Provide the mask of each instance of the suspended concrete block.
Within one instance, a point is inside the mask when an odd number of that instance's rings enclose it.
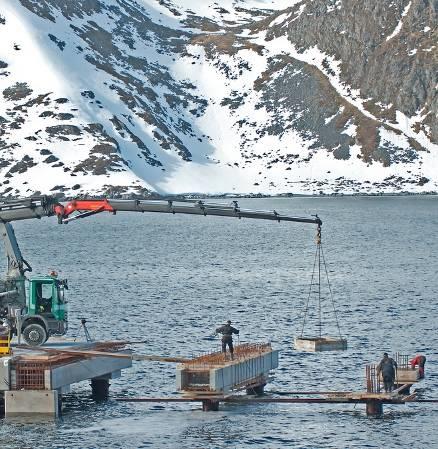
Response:
[[[342,338],[322,337],[318,337],[314,338],[310,337],[295,337],[294,342],[294,348],[297,350],[307,352],[337,351],[342,351],[347,349],[347,340]]]

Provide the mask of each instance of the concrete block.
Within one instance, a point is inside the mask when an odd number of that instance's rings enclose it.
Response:
[[[347,341],[346,339],[326,337],[317,338],[301,337],[295,337],[294,342],[294,348],[297,350],[309,352],[336,351],[341,351],[347,349]]]
[[[418,368],[412,369],[398,368],[396,374],[395,383],[399,385],[418,382],[419,378],[419,370]],[[379,374],[379,379],[380,383],[383,383],[383,379],[381,374]]]
[[[403,384],[412,382],[416,383],[419,379],[419,370],[418,368],[412,369],[407,369],[399,368],[397,371],[396,379],[397,383]]]
[[[5,417],[43,415],[58,417],[59,415],[59,400],[58,391],[54,390],[22,390],[18,391],[5,391]]]

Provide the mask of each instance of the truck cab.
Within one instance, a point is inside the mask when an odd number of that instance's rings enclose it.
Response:
[[[67,330],[67,315],[65,295],[65,291],[68,287],[67,281],[58,279],[54,272],[47,276],[32,277],[27,280],[26,293],[26,306],[24,315],[21,318],[21,333],[24,339],[29,345],[36,346],[43,344],[52,335],[64,335]]]

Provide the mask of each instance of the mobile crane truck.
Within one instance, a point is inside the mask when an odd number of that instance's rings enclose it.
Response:
[[[322,221],[317,217],[294,217],[280,214],[275,211],[262,211],[241,209],[235,200],[230,205],[206,202],[199,200],[127,200],[105,199],[101,200],[87,199],[73,200],[62,206],[53,196],[41,196],[0,202],[0,233],[3,238],[7,260],[7,270],[5,278],[0,281],[0,319],[7,320],[13,334],[18,334],[18,330],[29,345],[36,346],[44,344],[51,335],[63,335],[68,331],[65,292],[69,285],[66,279],[59,279],[55,272],[42,276],[27,277],[25,273],[33,271],[31,267],[22,255],[11,222],[15,221],[53,216],[57,215],[59,223],[65,223],[106,211],[114,214],[120,211],[139,212],[152,212],[174,214],[178,213],[208,216],[209,215],[240,218],[251,218],[278,221],[290,221],[316,224],[320,236]]]
[[[60,206],[53,197],[36,197],[26,199],[0,203],[0,234],[3,240],[7,261],[7,269],[5,278],[0,280],[0,319],[6,320],[13,334],[18,334],[17,323],[20,323],[22,336],[29,345],[35,346],[43,344],[51,335],[64,335],[67,330],[67,318],[66,303],[64,297],[65,291],[68,287],[67,281],[58,279],[55,271],[48,275],[27,278],[26,273],[32,272],[32,268],[22,255],[12,226],[10,222],[20,220],[55,215],[55,208]]]

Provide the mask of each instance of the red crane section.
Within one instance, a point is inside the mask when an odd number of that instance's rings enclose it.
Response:
[[[95,213],[106,211],[115,213],[114,209],[105,198],[102,200],[73,200],[69,202],[64,206],[59,207],[55,208],[57,215],[66,218],[74,212],[79,211],[89,211]]]

